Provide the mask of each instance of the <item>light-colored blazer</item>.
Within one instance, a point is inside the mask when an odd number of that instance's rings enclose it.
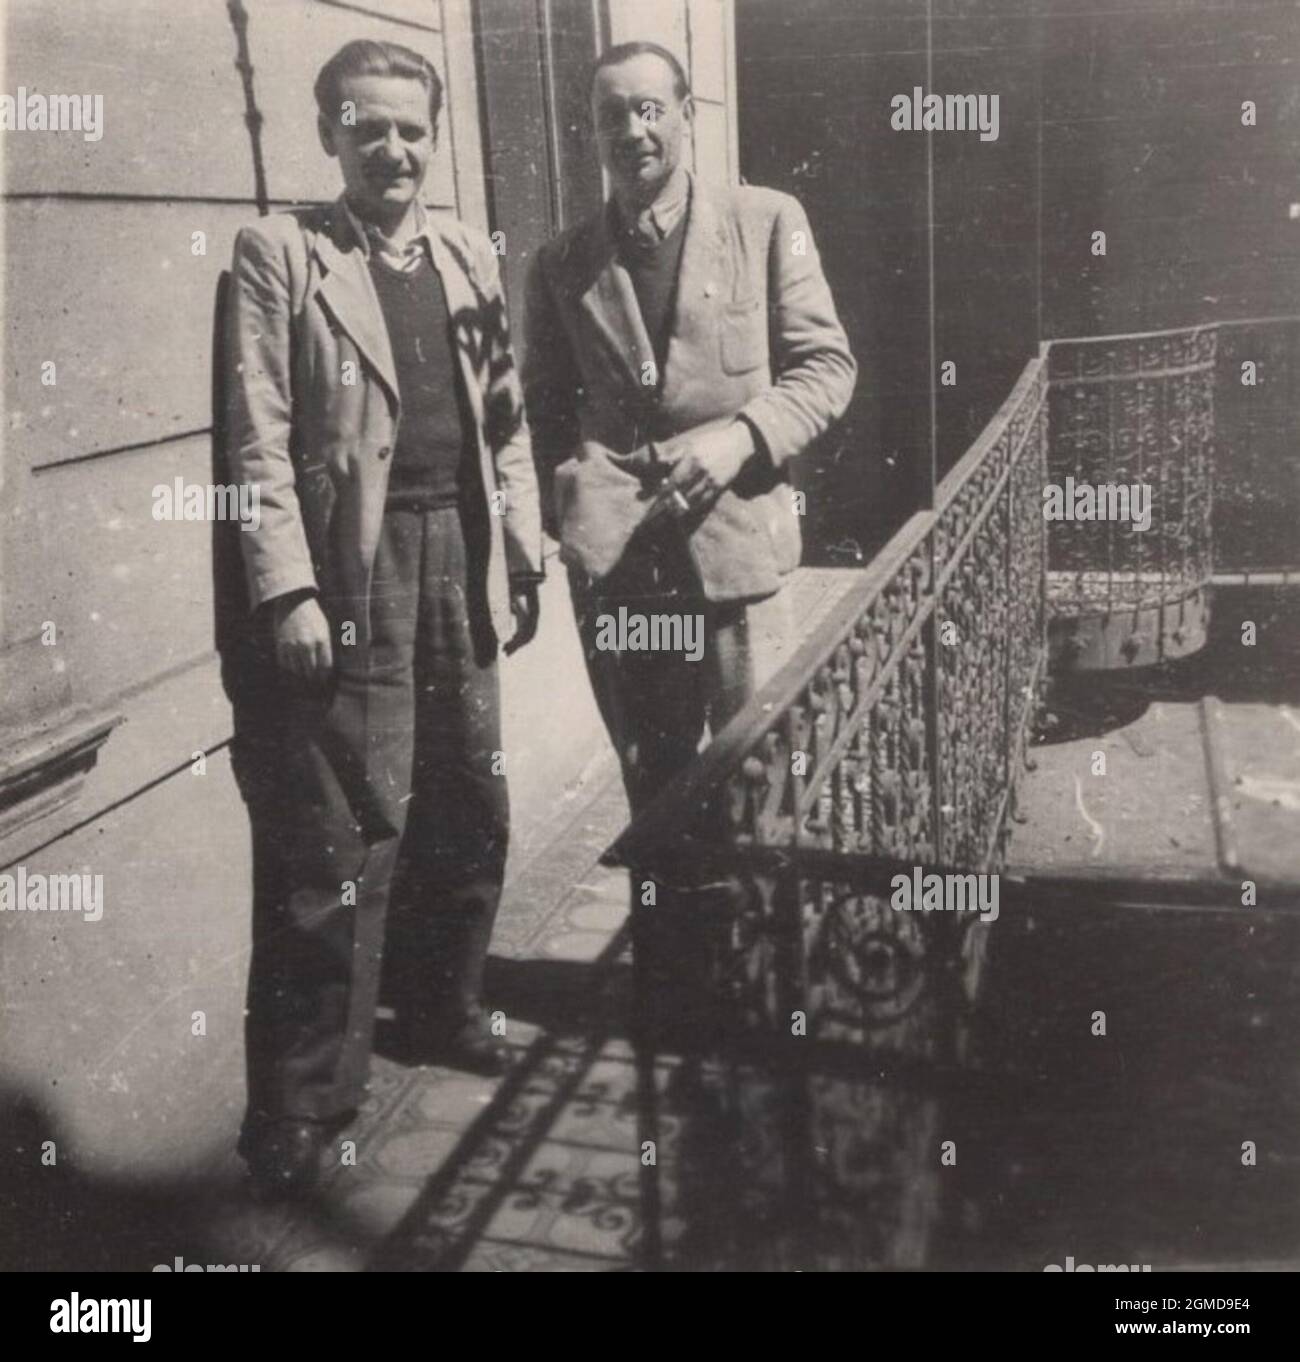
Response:
[[[755,428],[763,447],[715,507],[708,561],[700,566],[706,593],[713,601],[770,595],[801,558],[800,518],[793,513],[786,465],[843,413],[853,393],[857,372],[801,204],[788,194],[760,187],[711,188],[692,176],[690,205],[681,258],[672,328],[660,389],[642,382],[654,356],[628,272],[619,261],[606,209],[568,230],[538,251],[529,279],[524,387],[549,528],[557,529],[551,482],[557,464],[589,455],[593,445],[619,457],[651,440],[664,441],[700,425],[743,417]]]
[[[226,425],[230,476],[260,488],[260,528],[239,533],[252,609],[274,597],[306,587],[318,589],[329,614],[346,607],[356,611],[359,643],[370,624],[355,602],[367,602],[401,408],[388,332],[364,255],[340,199],[336,204],[270,216],[240,231],[235,242],[227,319]],[[459,362],[476,427],[483,487],[491,530],[487,598],[498,640],[511,637],[509,574],[540,575],[542,541],[537,487],[495,256],[487,239],[448,214],[430,215],[429,248],[443,284]]]

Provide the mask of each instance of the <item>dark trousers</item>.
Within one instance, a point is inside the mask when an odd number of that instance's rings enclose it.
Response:
[[[668,533],[636,538],[618,569],[594,588],[579,570],[570,571],[570,585],[587,667],[600,712],[618,756],[633,818],[640,814],[696,756],[706,732],[714,738],[751,698],[756,682],[772,671],[789,634],[782,597],[755,603],[711,603],[705,598],[683,542]],[[630,870],[630,916],[633,932],[636,1028],[653,1028],[670,1018],[686,1038],[713,1036],[718,980],[727,967],[729,926],[739,901],[736,886],[669,857],[655,865]],[[704,621],[704,654],[696,661],[674,652],[611,652],[596,647],[601,614],[617,615],[621,606],[634,613],[700,614]],[[707,842],[727,840],[722,810],[694,810],[694,832]],[[645,880],[655,882],[655,907],[643,906]]]
[[[706,730],[715,735],[747,702],[755,688],[749,610],[744,603],[713,604],[706,600],[683,543],[666,535],[638,536],[617,571],[594,588],[579,569],[570,572],[570,588],[589,677],[605,725],[619,757],[632,814],[636,815],[695,757]],[[704,655],[694,662],[679,652],[611,652],[597,648],[598,620],[603,613],[617,617],[621,606],[632,613],[701,615],[704,622]]]
[[[287,1115],[328,1119],[356,1108],[364,1089],[382,975],[399,1011],[414,1011],[433,1026],[453,1029],[479,1006],[484,965],[501,890],[508,839],[508,800],[500,750],[498,674],[484,595],[486,533],[452,509],[390,511],[385,517],[367,601],[331,602],[335,655],[334,681],[324,693],[308,694],[271,670],[250,731],[236,738],[237,760],[254,833],[254,934],[246,1034],[250,1119]],[[369,607],[369,642],[349,646],[345,630]]]

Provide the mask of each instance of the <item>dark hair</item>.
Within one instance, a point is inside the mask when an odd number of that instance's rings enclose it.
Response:
[[[690,88],[684,67],[678,58],[668,49],[656,43],[648,41],[632,41],[615,45],[605,50],[597,59],[592,68],[588,88],[589,99],[594,87],[598,73],[603,69],[614,66],[641,55],[653,55],[665,62],[673,73],[674,91],[679,100],[684,101],[690,96]]]
[[[436,70],[426,58],[411,49],[396,43],[363,39],[347,43],[327,61],[318,74],[314,87],[315,100],[322,115],[333,122],[339,115],[342,82],[348,78],[371,75],[407,78],[419,81],[428,91],[431,120],[435,127],[442,102],[443,86]]]

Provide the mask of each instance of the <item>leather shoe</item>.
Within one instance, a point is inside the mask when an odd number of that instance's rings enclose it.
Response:
[[[419,1027],[415,1035],[408,1038],[408,1053],[418,1054],[419,1061],[489,1077],[497,1077],[507,1072],[514,1061],[511,1049],[492,1033],[489,1019],[481,1012],[475,1012],[451,1032],[431,1030],[427,1025]]]
[[[237,1148],[248,1165],[256,1190],[267,1197],[296,1197],[311,1191],[319,1181],[321,1154],[342,1122],[326,1122],[302,1118],[280,1118],[256,1124],[242,1133]]]

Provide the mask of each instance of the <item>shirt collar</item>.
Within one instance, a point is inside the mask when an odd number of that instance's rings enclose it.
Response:
[[[345,195],[342,200],[344,212],[364,259],[369,261],[372,247],[385,262],[406,268],[412,268],[423,254],[433,261],[432,224],[423,204],[417,199],[415,203],[415,230],[402,247],[394,247],[376,227],[363,221],[353,212]]]
[[[669,199],[658,200],[641,213],[638,219],[632,222],[627,221],[616,199],[610,198],[611,218],[616,234],[621,238],[628,238],[639,244],[646,241],[643,224],[651,229],[660,241],[664,240],[674,229],[686,212],[691,198],[692,188],[689,176],[684,176],[680,190]]]

